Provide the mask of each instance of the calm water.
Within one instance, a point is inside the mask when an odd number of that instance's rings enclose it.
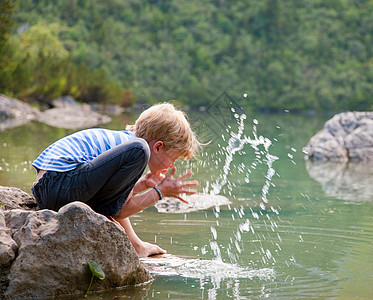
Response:
[[[152,283],[140,287],[126,289],[96,297],[106,299],[132,298],[137,299],[218,299],[281,298],[305,298],[370,299],[373,294],[373,165],[313,164],[305,161],[302,149],[310,138],[329,117],[325,116],[299,116],[286,113],[277,115],[249,114],[242,118],[242,112],[231,111],[227,113],[190,113],[192,124],[201,137],[212,142],[202,150],[199,160],[177,164],[180,171],[192,168],[195,173],[194,177],[200,181],[199,193],[214,195],[218,194],[226,196],[231,203],[186,213],[165,213],[161,206],[151,207],[131,218],[136,231],[143,240],[157,243],[169,251],[164,257],[144,259],[144,263],[151,269],[155,279]],[[32,161],[48,144],[73,131],[53,128],[37,123],[0,132],[0,185],[16,186],[28,191],[34,179],[34,172],[31,166]],[[136,115],[118,117],[106,127],[118,129],[135,119]]]

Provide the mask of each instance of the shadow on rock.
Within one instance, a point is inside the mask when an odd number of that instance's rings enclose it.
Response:
[[[314,162],[307,160],[306,163],[306,168],[310,176],[315,180],[321,184],[323,190],[327,195],[354,202],[365,201],[373,201],[373,162],[356,163],[340,162]]]

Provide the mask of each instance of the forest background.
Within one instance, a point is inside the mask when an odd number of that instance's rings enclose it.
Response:
[[[174,99],[180,104],[194,107],[210,105],[222,92],[226,92],[234,99],[242,99],[244,94],[246,109],[273,111],[288,109],[295,111],[322,111],[373,110],[373,0],[203,0],[104,0],[12,0],[0,0],[0,93],[30,102],[53,99],[62,95],[70,95],[82,102],[112,103],[127,106],[137,103],[151,103]]]

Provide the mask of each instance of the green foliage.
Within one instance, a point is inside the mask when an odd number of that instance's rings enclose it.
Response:
[[[1,91],[27,98],[36,98],[41,95],[50,98],[62,94],[70,94],[82,101],[104,102],[132,104],[135,100],[152,103],[158,100],[178,99],[182,103],[194,106],[209,104],[224,91],[237,100],[247,93],[251,109],[276,110],[286,109],[301,110],[373,110],[372,88],[373,34],[373,1],[337,0],[326,1],[316,0],[255,0],[249,1],[208,0],[204,1],[190,0],[171,1],[159,0],[129,0],[85,1],[75,0],[41,1],[17,0],[13,21],[15,25],[13,34],[2,57],[5,62],[0,85]],[[29,28],[20,34],[20,25],[28,24]],[[11,6],[7,11],[8,17],[12,10]]]
[[[8,75],[6,71],[10,62],[7,55],[7,47],[6,45],[9,38],[9,33],[11,32],[12,20],[12,16],[14,8],[14,4],[12,0],[2,0],[0,3],[0,91],[2,91],[5,85],[4,80]]]
[[[6,43],[11,28],[12,22],[12,17],[14,6],[14,4],[12,0],[2,0],[0,3],[0,51],[5,43]]]
[[[100,102],[117,104],[122,105],[130,105],[134,100],[131,94],[120,86],[120,84],[107,76],[107,70],[103,68],[98,68],[93,71],[87,67],[85,63],[75,64],[71,61],[71,55],[59,38],[60,33],[64,31],[64,27],[56,23],[46,24],[42,23],[38,23],[28,28],[24,33],[14,35],[10,38],[4,52],[4,58],[6,58],[6,63],[3,69],[0,87],[4,93],[20,97],[25,100],[36,100],[40,98],[52,99],[67,94],[71,95],[78,100],[88,102]]]

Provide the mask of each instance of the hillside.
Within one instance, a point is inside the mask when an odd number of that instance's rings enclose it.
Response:
[[[39,1],[17,0],[12,16],[13,21],[7,46],[2,55],[8,54],[7,68],[1,72],[0,91],[25,99],[52,98],[62,94],[69,94],[82,101],[103,101],[126,104],[138,101],[150,103],[161,100],[177,99],[182,103],[194,106],[209,104],[224,91],[236,100],[247,94],[246,103],[252,109],[277,110],[281,109],[326,111],[333,110],[373,110],[373,1],[355,0],[254,0],[250,1],[208,0],[204,1],[188,0],[171,1],[119,0],[92,1],[70,0]]]

